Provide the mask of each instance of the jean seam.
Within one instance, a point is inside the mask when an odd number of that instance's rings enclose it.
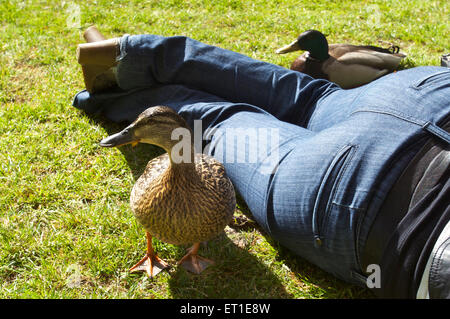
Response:
[[[341,181],[349,166],[352,159],[358,148],[358,145],[352,144],[347,144],[351,147],[350,152],[350,153],[346,159],[345,158],[344,166],[339,173],[338,179],[336,182],[336,187],[332,190],[333,194],[332,202],[334,202],[336,198],[335,199],[335,195],[337,188],[339,188]]]
[[[415,90],[420,90],[429,86],[435,82],[427,83],[428,80],[433,79],[436,77],[438,77],[444,74],[450,74],[450,70],[446,70],[441,72],[430,74],[429,74],[412,84],[410,87],[411,88]]]
[[[320,239],[321,237],[326,238],[327,236],[327,222],[330,210],[333,204],[335,199],[334,197],[337,189],[339,188],[341,180],[347,169],[349,163],[355,152],[357,145],[351,144],[344,144],[335,155],[327,169],[322,179],[316,195],[312,216],[311,215],[312,223],[312,230],[314,237]],[[323,186],[327,183],[330,176],[332,176],[335,169],[338,169],[336,179],[329,181],[333,183],[332,187],[328,194],[323,194]],[[326,207],[322,210],[320,210],[320,203],[324,195],[327,196],[326,201],[327,199]],[[341,159],[345,160],[341,167],[337,168],[336,166]],[[318,223],[321,216],[322,220]]]
[[[446,240],[441,244],[437,250],[437,253],[434,254],[431,265],[429,275],[429,279],[433,279],[435,280],[438,273],[437,274],[437,269],[440,265],[441,263],[441,259],[442,255],[445,251],[446,247],[448,247],[450,244],[449,240]]]
[[[356,207],[348,205],[341,204],[334,201],[333,200],[331,204],[333,204],[333,205],[345,208],[361,211],[363,211],[367,208],[360,207]]]
[[[271,174],[267,191],[265,194],[264,203],[264,211],[266,212],[265,217],[265,223],[267,226],[267,230],[270,236],[273,233],[269,222],[268,205],[269,198],[272,186],[273,181],[277,170]],[[291,149],[281,158],[279,163],[278,167],[282,161],[291,153],[293,149]],[[253,174],[250,180],[252,180],[254,175],[255,174]],[[248,187],[247,186],[246,192],[248,191]],[[247,184],[250,185],[251,183]]]
[[[360,112],[375,113],[387,115],[392,116],[416,125],[423,127],[427,122],[414,118],[403,113],[392,110],[393,109],[380,110],[376,108],[372,108],[368,107],[367,109],[360,109],[355,111],[350,114],[350,116]]]
[[[326,224],[328,221],[331,207],[334,203],[336,199],[335,197],[337,191],[340,187],[341,182],[344,175],[345,175],[349,165],[358,147],[357,145],[351,144],[347,144],[350,148],[349,153],[346,157],[342,166],[338,173],[338,175],[330,192],[329,201],[327,205],[324,217],[320,227],[325,230],[324,231],[323,235],[326,239],[327,235],[327,229]]]
[[[361,229],[364,220],[367,214],[367,208],[363,209],[361,209],[362,212],[358,222],[356,226],[355,232],[354,247],[354,252],[356,264],[357,270],[358,268],[361,272],[365,272],[362,268],[362,264],[360,251],[361,241],[360,239]]]

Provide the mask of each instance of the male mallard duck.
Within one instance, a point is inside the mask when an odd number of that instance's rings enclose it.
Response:
[[[197,255],[201,242],[206,241],[219,234],[232,219],[236,203],[234,187],[226,175],[223,165],[213,158],[203,154],[195,153],[191,139],[188,144],[183,144],[182,151],[186,151],[181,157],[171,150],[176,144],[184,142],[171,139],[172,130],[179,128],[190,131],[185,120],[170,108],[161,106],[149,108],[140,114],[136,120],[123,130],[102,140],[99,144],[104,147],[112,147],[127,144],[148,143],[162,147],[167,153],[149,161],[144,171],[135,184],[131,192],[130,200],[131,208],[136,218],[143,226],[146,231],[147,241],[147,253],[130,271],[145,270],[151,278],[169,265],[156,255],[152,247],[152,236],[165,242],[178,245],[194,243],[191,249],[178,263],[194,273],[201,273],[212,261]]]
[[[395,46],[386,49],[374,46],[359,46],[347,44],[333,44],[329,45],[325,36],[320,32],[316,30],[309,30],[304,32],[292,43],[284,47],[277,50],[276,53],[281,54],[298,50],[303,50],[308,51],[296,59],[291,65],[291,69],[307,74],[315,78],[320,78],[327,79],[338,84],[343,88],[352,88],[366,84],[396,69],[401,61],[406,55],[399,53],[399,48]]]

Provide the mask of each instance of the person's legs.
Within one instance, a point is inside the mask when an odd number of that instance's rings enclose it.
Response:
[[[154,35],[126,35],[120,38],[120,45],[117,68],[117,82],[122,92],[105,92],[90,94],[85,91],[78,94],[74,102],[75,106],[82,108],[89,112],[98,109],[99,105],[104,106],[109,97],[119,98],[128,95],[131,100],[135,91],[143,91],[152,87],[166,85],[185,85],[198,91],[202,91],[231,102],[245,103],[257,106],[283,121],[308,128],[311,117],[320,122],[321,128],[328,127],[345,119],[350,114],[348,105],[358,96],[363,89],[342,90],[335,84],[325,80],[314,79],[307,75],[265,62],[256,60],[241,54],[202,43],[186,37],[165,37]],[[321,114],[329,112],[330,116],[315,116],[317,106],[321,106]],[[114,120],[121,118],[110,111],[106,111]],[[93,55],[87,49],[87,56]],[[115,53],[117,48],[111,48]]]
[[[405,105],[404,95],[408,101],[414,94],[405,91],[415,82],[420,81],[420,76],[448,71],[448,69],[438,67],[430,68],[416,68],[388,75],[360,88],[349,90],[342,90],[337,85],[325,80],[315,80],[307,75],[265,62],[256,60],[241,54],[202,43],[186,37],[165,37],[154,35],[126,35],[120,38],[120,54],[117,69],[117,79],[122,90],[129,91],[151,87],[156,85],[179,84],[203,91],[231,102],[245,103],[253,105],[265,110],[279,119],[317,131],[327,128],[346,119],[362,103],[377,104],[381,109],[389,105],[390,109]]]
[[[182,84],[223,98],[232,102],[247,103],[262,108],[281,120],[303,126],[313,111],[316,101],[334,91],[339,90],[337,85],[324,80],[315,80],[307,75],[265,62],[259,61],[231,51],[208,45],[186,37],[163,37],[155,35],[140,35],[130,36],[126,35],[121,38],[120,50],[121,54],[117,68],[119,86],[125,90],[152,86],[160,84]]]

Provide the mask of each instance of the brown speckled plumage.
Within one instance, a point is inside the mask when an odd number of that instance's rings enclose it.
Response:
[[[151,235],[165,242],[173,244],[183,244],[199,242],[208,240],[221,232],[231,219],[236,205],[234,188],[226,175],[222,164],[211,157],[201,154],[195,154],[195,167],[172,165],[167,153],[150,161],[144,172],[134,185],[130,198],[131,207],[137,219]]]

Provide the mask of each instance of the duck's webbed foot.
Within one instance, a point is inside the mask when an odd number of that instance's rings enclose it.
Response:
[[[152,255],[146,254],[138,263],[129,269],[130,272],[142,271],[146,271],[149,277],[153,277],[166,268],[170,267],[169,266],[165,261],[161,259],[156,255]]]
[[[129,269],[130,272],[142,271],[146,271],[149,277],[153,277],[163,270],[170,265],[156,255],[153,249],[151,241],[151,236],[148,232],[146,233],[147,239],[147,253],[139,262]]]
[[[214,261],[205,258],[200,256],[197,254],[200,247],[200,243],[195,243],[188,251],[188,252],[178,263],[178,265],[180,265],[187,270],[193,273],[198,274],[214,263]]]

